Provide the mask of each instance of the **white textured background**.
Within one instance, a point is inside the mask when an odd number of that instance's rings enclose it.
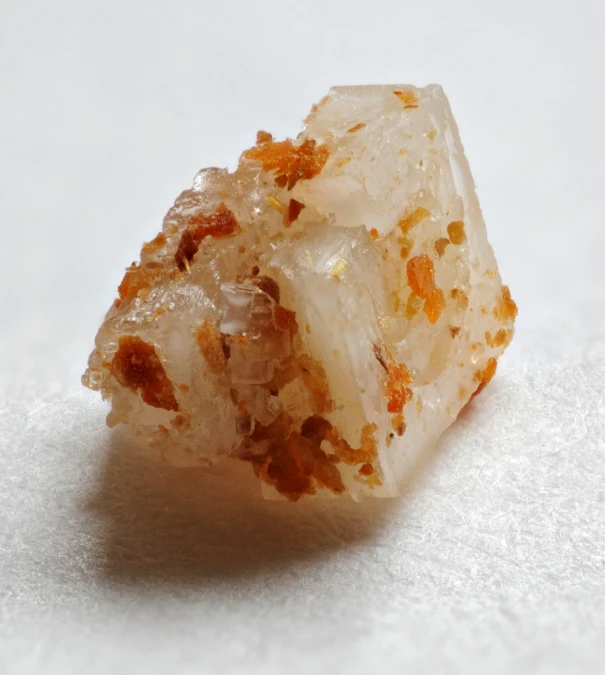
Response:
[[[0,1],[0,567],[0,674],[305,674],[511,673],[515,675],[605,673],[605,155],[604,4],[595,0],[500,2],[464,0],[305,2]],[[153,237],[173,199],[202,165],[232,165],[260,127],[280,135],[295,134],[310,105],[334,83],[441,82],[449,96],[470,160],[492,241],[503,275],[520,307],[517,336],[501,363],[497,379],[448,433],[410,494],[387,503],[288,505],[261,502],[245,467],[236,477],[152,466],[133,450],[125,437],[104,428],[105,405],[78,384],[97,327],[123,273],[144,240]]]

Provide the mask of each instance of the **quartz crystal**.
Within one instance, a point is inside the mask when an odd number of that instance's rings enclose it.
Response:
[[[128,268],[96,340],[83,381],[112,402],[107,425],[129,424],[144,438],[149,449],[172,463],[196,465],[228,461],[247,462],[262,484],[265,496],[297,500],[306,495],[393,496],[399,494],[416,468],[468,401],[485,387],[495,373],[497,361],[512,338],[517,308],[499,275],[454,119],[440,86],[337,86],[313,108],[298,139],[276,142],[268,132],[258,132],[256,145],[243,153],[235,172],[214,168],[202,170],[166,215],[161,233],[143,246],[139,262]]]

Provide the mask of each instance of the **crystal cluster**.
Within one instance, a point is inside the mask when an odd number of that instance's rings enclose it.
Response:
[[[96,340],[83,381],[112,402],[107,424],[130,423],[165,460],[188,465],[210,464],[220,460],[248,462],[269,496],[296,500],[306,495],[392,496],[399,494],[412,471],[472,396],[483,390],[495,373],[497,360],[512,338],[517,309],[499,275],[457,129],[444,94],[439,86],[363,86],[334,88],[311,112],[298,139],[276,142],[269,133],[259,131],[256,145],[243,153],[236,172],[213,168],[201,171],[166,215],[161,233],[142,247],[140,261],[128,268]]]

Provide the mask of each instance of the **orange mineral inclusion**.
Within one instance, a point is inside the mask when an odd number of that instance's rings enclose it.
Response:
[[[435,284],[434,275],[434,268],[432,260],[425,253],[409,260],[407,264],[407,275],[408,281],[413,292],[425,301],[423,309],[430,323],[434,324],[439,318],[445,307],[445,301],[443,293]]]
[[[185,270],[197,252],[201,243],[206,237],[223,238],[231,236],[239,232],[239,225],[234,215],[225,205],[221,204],[215,213],[208,215],[201,212],[190,217],[188,226],[182,234],[175,256],[175,263],[181,271]]]
[[[174,394],[174,387],[172,382],[168,377],[154,347],[137,336],[125,336],[120,338],[118,350],[115,354],[111,363],[111,373],[121,385],[139,393],[144,402],[151,406],[171,411],[177,411],[179,407]]]
[[[493,358],[490,358],[487,363],[486,368],[482,371],[478,371],[475,376],[475,380],[479,382],[479,385],[471,397],[474,397],[481,393],[493,378],[496,372],[497,368],[497,360]]]
[[[211,319],[207,318],[200,324],[196,332],[196,339],[197,343],[210,371],[216,375],[220,375],[226,370],[227,360],[224,351],[218,327]]]
[[[383,345],[374,345],[373,349],[376,358],[387,373],[387,379],[385,385],[385,396],[387,399],[387,409],[389,413],[399,414],[402,413],[404,406],[413,398],[413,392],[407,385],[412,384],[414,379],[408,370],[405,364],[396,362],[392,357],[387,348]]]
[[[243,156],[247,159],[261,161],[264,171],[274,173],[276,183],[282,187],[287,186],[290,191],[299,180],[310,180],[321,172],[329,156],[329,148],[324,144],[318,146],[314,140],[307,139],[297,146],[290,139],[279,142],[269,141],[256,146],[245,152]]]

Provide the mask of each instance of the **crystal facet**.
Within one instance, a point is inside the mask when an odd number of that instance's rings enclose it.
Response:
[[[305,495],[399,495],[411,473],[472,396],[480,392],[495,374],[497,361],[512,337],[517,309],[499,275],[457,129],[441,87],[403,86],[336,87],[312,110],[298,139],[276,142],[267,132],[259,132],[256,145],[243,153],[236,172],[206,168],[195,177],[193,188],[182,193],[166,216],[161,234],[142,247],[140,262],[127,269],[118,295],[98,333],[83,382],[112,401],[108,424],[128,423],[169,461],[193,465],[226,459],[249,462],[269,498],[281,495],[293,501]]]

